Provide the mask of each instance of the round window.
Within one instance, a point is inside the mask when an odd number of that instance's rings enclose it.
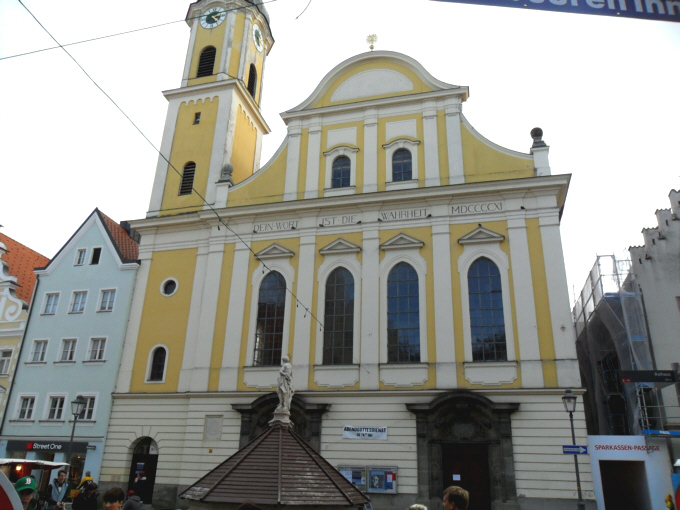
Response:
[[[172,278],[167,278],[161,285],[161,293],[166,296],[171,296],[176,292],[178,287],[178,283],[176,279]]]

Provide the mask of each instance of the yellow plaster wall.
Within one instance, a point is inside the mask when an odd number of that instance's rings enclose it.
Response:
[[[153,253],[150,268],[143,309],[130,389],[131,393],[170,392],[177,391],[184,350],[197,253],[197,248],[170,251],[157,251]],[[168,347],[166,376],[163,383],[145,383],[148,361],[151,348],[158,344],[163,344]],[[163,281],[171,276],[178,280],[178,287],[176,293],[168,297],[161,294],[160,287]]]
[[[285,179],[287,152],[287,147],[285,147],[274,161],[272,161],[266,169],[260,170],[253,175],[249,181],[236,188],[230,190],[228,197],[227,207],[235,207],[239,206],[278,202],[282,201],[285,184]]]
[[[226,326],[229,303],[232,273],[233,269],[235,244],[227,244],[224,249],[223,260],[219,288],[218,300],[212,351],[208,384],[208,391],[218,391],[220,372],[222,365],[226,336]]]
[[[526,220],[528,241],[535,301],[540,356],[543,361],[543,374],[545,387],[557,387],[557,375],[555,363],[555,350],[553,337],[549,298],[542,242],[540,231],[539,220],[535,218]]]
[[[191,86],[206,83],[214,82],[216,79],[216,75],[196,78],[201,53],[207,46],[212,46],[216,48],[215,62],[212,73],[216,73],[222,57],[222,49],[227,23],[224,22],[216,28],[210,29],[206,29],[199,25],[197,29],[191,60],[188,85]]]
[[[465,183],[530,177],[534,177],[533,161],[509,155],[499,151],[487,145],[472,134],[465,124],[461,124],[461,132],[465,181]]]
[[[216,120],[219,103],[218,96],[211,99],[213,100],[184,103],[179,108],[176,127],[174,135],[170,157],[170,161],[177,171],[170,167],[168,169],[160,215],[176,214],[196,210],[202,208],[204,202],[194,193],[187,195],[179,196],[179,191],[182,173],[186,164],[193,161],[196,165],[193,187],[205,197]],[[201,112],[201,119],[199,124],[193,124],[196,112]]]
[[[320,100],[315,103],[311,108],[316,108],[334,105],[344,104],[386,97],[391,97],[414,94],[433,91],[432,89],[421,80],[419,76],[406,66],[394,62],[376,61],[367,62],[356,65],[341,74],[331,83],[323,94]],[[331,98],[336,89],[349,78],[359,73],[375,69],[389,69],[401,73],[410,79],[414,86],[412,90],[404,92],[394,93],[363,97],[358,99],[331,102]]]
[[[234,29],[233,40],[230,58],[227,68],[228,68],[228,74],[232,77],[237,77],[241,58],[241,47],[239,43],[242,39],[244,32],[245,17],[244,13],[237,13]]]
[[[231,163],[234,168],[232,176],[236,185],[252,175],[257,141],[257,128],[244,110],[241,105],[238,105],[235,127],[233,149],[232,147]]]

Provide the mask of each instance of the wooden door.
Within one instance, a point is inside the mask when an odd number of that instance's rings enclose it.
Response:
[[[488,444],[456,443],[454,444],[442,444],[442,465],[443,487],[446,488],[452,485],[457,485],[470,492],[470,503],[469,508],[475,510],[491,510],[491,491],[488,456]]]

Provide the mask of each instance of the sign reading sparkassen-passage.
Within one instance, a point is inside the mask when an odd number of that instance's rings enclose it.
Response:
[[[8,440],[7,442],[6,451],[36,451],[59,452],[65,452],[68,448],[69,442],[43,440],[40,439],[36,440]],[[73,442],[71,450],[72,453],[85,453],[87,449],[88,443],[86,442]]]
[[[642,383],[672,383],[676,382],[676,375],[674,371],[670,370],[653,370],[647,371],[635,370],[633,371],[620,371],[621,382],[627,383],[625,382]]]
[[[520,8],[569,13],[600,15],[675,22],[680,22],[680,0],[437,0],[437,1]]]

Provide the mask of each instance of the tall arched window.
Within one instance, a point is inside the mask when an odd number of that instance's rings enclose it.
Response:
[[[352,275],[346,268],[340,267],[331,272],[326,283],[324,330],[323,364],[332,365],[352,364],[353,360],[354,297],[354,280]]]
[[[179,191],[179,195],[190,195],[192,192],[193,186],[196,167],[196,163],[190,162],[185,165],[184,170],[182,174],[181,182]]]
[[[483,257],[475,261],[470,267],[468,274],[468,283],[470,318],[473,357],[473,361],[507,361],[507,353],[502,293],[500,272],[496,264],[487,258]]]
[[[247,88],[254,100],[255,99],[257,83],[257,72],[256,68],[254,64],[250,64],[248,82]]]
[[[387,283],[387,335],[388,363],[420,363],[420,334],[419,311],[419,289],[418,276],[414,268],[407,263],[401,262],[390,271]]]
[[[392,156],[392,182],[407,181],[412,179],[412,159],[411,152],[406,149],[399,149]]]
[[[285,279],[280,273],[273,271],[262,280],[259,292],[254,358],[254,366],[272,366],[279,365],[281,361],[281,355],[283,335],[286,291]]]
[[[351,163],[349,158],[345,156],[340,156],[334,160],[332,166],[331,187],[335,188],[350,187]]]
[[[216,48],[211,46],[210,46],[203,49],[200,56],[199,61],[196,78],[211,76],[213,73],[214,65],[216,54]]]
[[[148,381],[163,381],[164,379],[166,363],[166,359],[167,353],[165,347],[158,347],[153,351],[151,359],[151,363],[149,371]]]

